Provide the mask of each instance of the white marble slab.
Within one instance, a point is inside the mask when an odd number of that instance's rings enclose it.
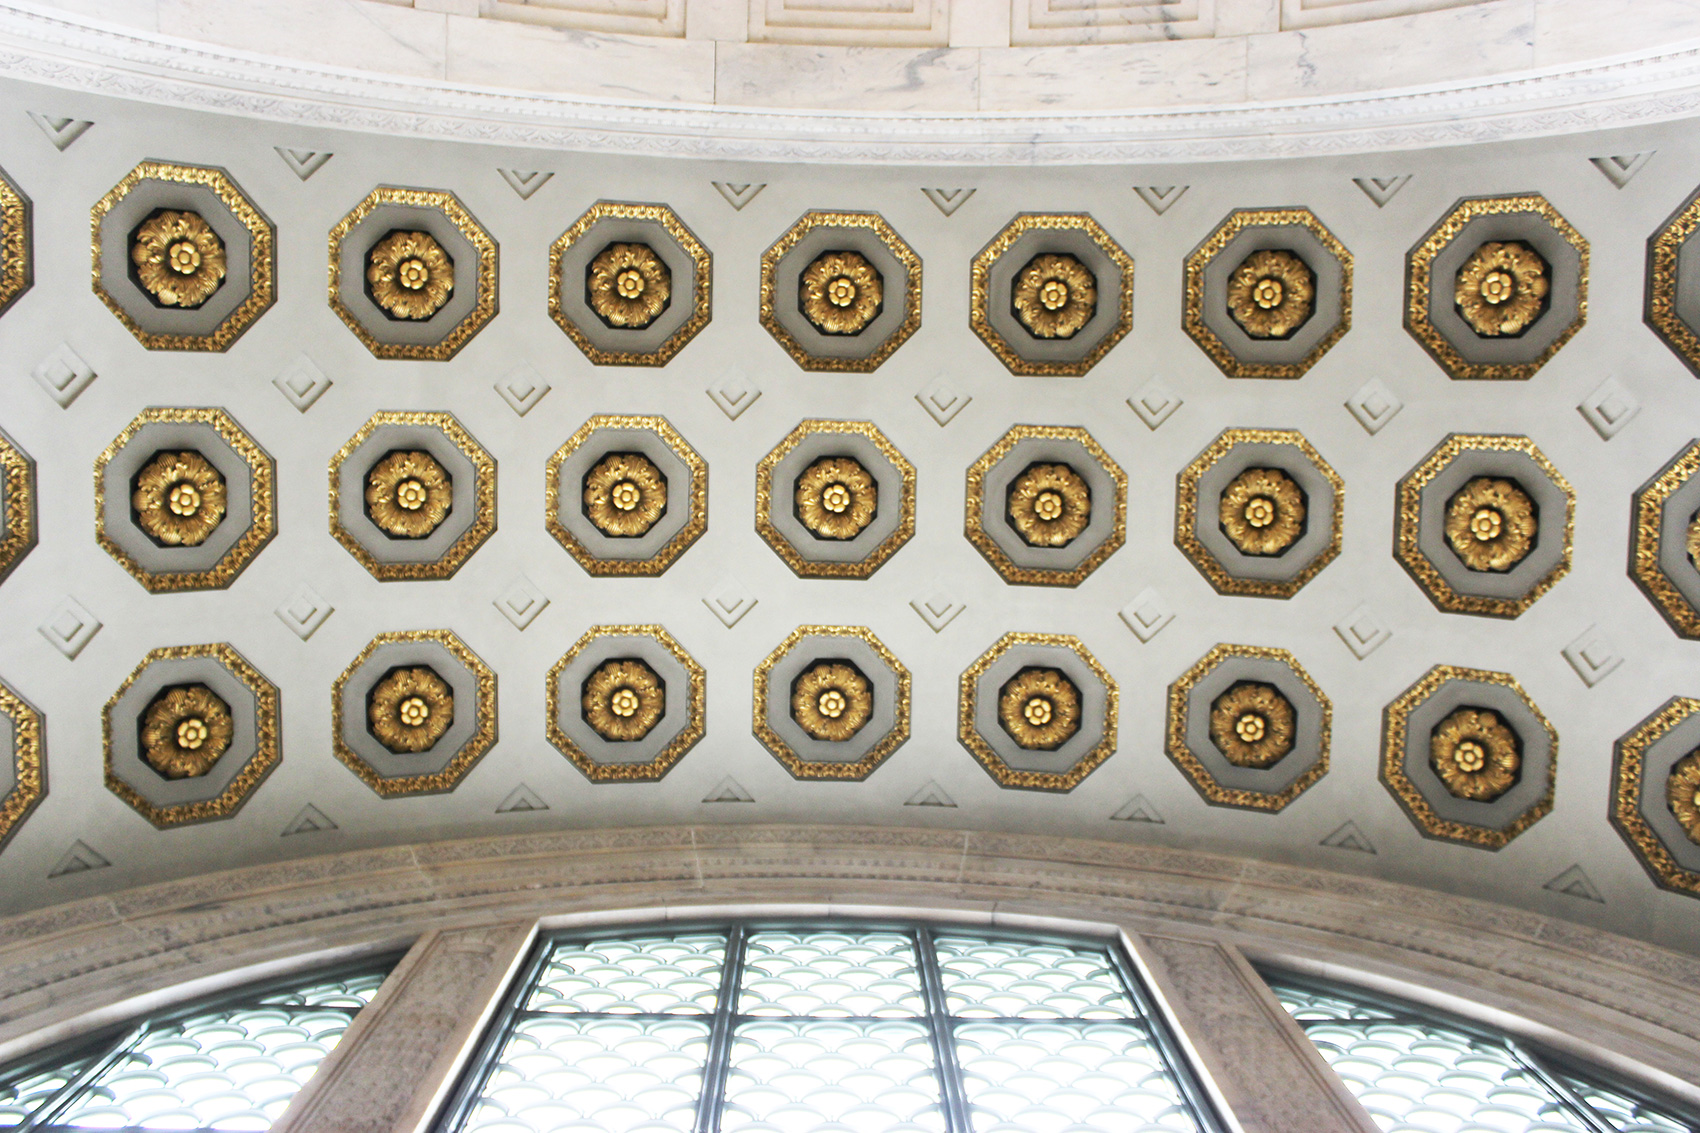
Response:
[[[468,84],[501,84],[517,71],[525,72],[537,90],[649,101],[713,102],[715,45],[710,41],[691,42],[668,38],[611,35],[550,26],[510,23],[473,18],[448,17],[448,80]]]
[[[1700,4],[1694,0],[1635,0],[1630,12],[1613,4],[1595,3],[1588,0],[1535,0],[1535,62],[1542,67],[1593,59],[1612,54],[1645,50],[1700,36]]]
[[[1224,40],[1204,39],[1159,43],[1100,46],[1014,48],[982,52],[979,107],[983,110],[1012,110],[1065,105],[1083,110],[1237,102],[1246,98],[1244,38]]]
[[[227,0],[156,0],[158,30],[165,35],[245,49],[267,55],[318,60],[331,65],[420,77],[444,76],[445,15],[360,0],[301,0],[291,5],[232,3]]]
[[[898,48],[820,47],[768,44],[721,44],[717,54],[716,101],[722,104],[870,111],[938,111],[975,109],[978,99],[979,51],[972,49],[937,49],[921,52]]]

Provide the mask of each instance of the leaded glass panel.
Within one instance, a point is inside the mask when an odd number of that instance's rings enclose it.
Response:
[[[941,976],[949,1013],[966,1018],[1012,1018],[1035,1019],[1074,1018],[1128,1018],[1135,1013],[1120,976],[1111,968],[1106,950],[942,935],[936,938]]]

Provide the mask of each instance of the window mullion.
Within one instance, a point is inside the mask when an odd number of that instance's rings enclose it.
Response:
[[[746,932],[742,924],[731,926],[727,938],[727,951],[718,998],[713,1019],[694,1129],[696,1133],[716,1133],[720,1123],[729,1064],[733,1025],[742,973]]]
[[[944,991],[931,931],[920,927],[915,934],[915,945],[924,998],[926,1002],[937,1075],[941,1088],[941,1102],[949,1133],[972,1133],[972,1124]]]
[[[1573,1111],[1593,1133],[1616,1133],[1614,1127],[1599,1117],[1590,1105],[1556,1075],[1551,1072],[1538,1058],[1515,1042],[1507,1041],[1504,1045],[1518,1061],[1545,1086],[1554,1093],[1567,1108]]]
[[[27,1133],[53,1123],[52,1119],[64,1112],[87,1087],[119,1059],[124,1056],[149,1029],[149,1023],[145,1022],[122,1034],[104,1054],[92,1060],[89,1065],[56,1093],[53,1098],[16,1129],[16,1133]]]

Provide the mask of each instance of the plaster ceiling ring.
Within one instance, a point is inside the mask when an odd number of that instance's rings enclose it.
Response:
[[[8,310],[33,284],[34,259],[33,244],[33,204],[4,170],[0,170],[0,315]]]
[[[331,460],[329,468],[329,509],[331,534],[379,581],[407,581],[451,578],[496,530],[496,462],[449,412],[375,412]],[[416,451],[425,453],[449,475],[452,503],[442,522],[428,534],[419,538],[396,538],[377,525],[367,510],[365,495],[367,476],[390,454]]]
[[[911,674],[867,627],[805,625],[797,628],[759,664],[754,673],[753,734],[798,781],[863,781],[906,741],[910,736]],[[866,720],[851,737],[823,739],[809,734],[796,717],[793,700],[799,682],[820,665],[849,667],[860,682],[857,688],[840,693],[839,712],[845,714],[865,713]],[[865,691],[869,702],[859,705],[855,693]]]
[[[1700,243],[1693,238],[1700,227],[1700,189],[1696,189],[1671,215],[1648,240],[1645,321],[1658,337],[1700,378]]]
[[[1169,687],[1166,730],[1166,753],[1210,805],[1279,812],[1322,778],[1328,772],[1332,713],[1330,701],[1292,654],[1286,650],[1219,643]],[[1288,749],[1260,767],[1238,762],[1211,737],[1211,718],[1215,705],[1240,685],[1264,686],[1286,702],[1294,721]]]
[[[589,574],[596,576],[660,576],[706,531],[708,466],[694,449],[662,416],[599,415],[591,418],[548,459],[545,472],[545,509],[547,530]],[[634,454],[649,462],[663,481],[666,500],[662,514],[649,529],[636,536],[610,536],[593,522],[585,508],[586,478],[602,460],[616,454]]]
[[[549,670],[546,680],[547,729],[550,742],[593,783],[658,782],[704,737],[706,724],[706,673],[700,664],[660,625],[594,625]],[[591,678],[611,662],[638,662],[661,687],[662,708],[636,740],[609,739],[595,730],[586,716],[583,700]],[[631,704],[633,717],[647,710],[640,700]]]
[[[1667,785],[1673,766],[1688,757],[1700,744],[1700,700],[1673,696],[1615,743],[1609,819],[1653,881],[1662,888],[1700,898],[1700,845],[1678,824],[1667,797]]]
[[[1308,208],[1236,209],[1186,257],[1183,280],[1183,329],[1229,378],[1299,379],[1350,330],[1352,310],[1352,255]],[[1260,252],[1275,270],[1285,268],[1292,277],[1274,281],[1281,286],[1268,294],[1244,299],[1250,310],[1236,318],[1231,283],[1242,268],[1262,281],[1270,272],[1256,272]],[[1241,324],[1241,317],[1281,317],[1292,329],[1257,337]],[[1266,311],[1262,303],[1274,301]]]
[[[104,449],[94,464],[96,542],[151,593],[227,589],[277,533],[275,462],[230,415],[220,408],[154,408],[144,410]],[[168,545],[153,538],[140,526],[133,501],[138,475],[152,462],[170,453],[188,453],[215,469],[225,488],[225,514],[204,540],[194,545]]]
[[[1558,750],[1558,733],[1510,674],[1443,665],[1437,665],[1385,708],[1380,779],[1423,836],[1497,851],[1550,812],[1553,806]],[[1515,785],[1487,801],[1462,797],[1449,790],[1431,763],[1434,731],[1454,712],[1473,709],[1495,714],[1516,738],[1519,761]]]
[[[1297,430],[1231,428],[1224,431],[1177,475],[1175,544],[1220,594],[1286,599],[1297,593],[1338,556],[1342,542],[1344,481]],[[1289,480],[1302,494],[1305,511],[1302,530],[1292,542],[1275,554],[1254,554],[1242,550],[1226,533],[1221,520],[1222,499],[1241,477],[1259,470],[1274,471]]]
[[[1693,441],[1640,488],[1634,497],[1629,574],[1678,635],[1688,638],[1700,638],[1700,568],[1689,552],[1688,536],[1700,507],[1700,439]]]
[[[1439,610],[1507,619],[1519,617],[1568,573],[1573,558],[1575,493],[1571,485],[1531,440],[1525,437],[1453,434],[1446,438],[1400,481],[1396,491],[1395,557]],[[1510,483],[1532,504],[1535,529],[1530,549],[1508,570],[1471,569],[1449,543],[1447,529],[1449,507],[1472,483]]]
[[[37,469],[34,460],[4,431],[0,429],[0,582],[4,581],[37,544],[39,535],[38,518]]]
[[[228,643],[154,648],[126,678],[102,711],[102,729],[106,787],[159,829],[229,818],[235,815],[281,761],[278,689]],[[141,720],[154,700],[172,688],[203,685],[229,708],[232,732],[228,748],[200,775],[169,780],[141,757]]]
[[[0,851],[17,832],[21,825],[47,794],[45,723],[44,715],[7,685],[0,682]]]
[[[973,259],[970,269],[970,328],[1012,373],[1026,376],[1079,377],[1091,370],[1132,329],[1134,260],[1089,214],[1033,214],[1016,215]],[[1019,314],[1016,303],[1019,280],[1031,266],[1042,273],[1041,258],[1072,260],[1091,280],[1095,294],[1092,313],[1065,335],[1047,337],[1035,332]]]
[[[598,201],[550,245],[550,285],[548,305],[550,316],[595,365],[666,366],[711,320],[712,256],[672,209],[664,205]],[[618,243],[646,248],[666,269],[671,289],[665,308],[641,327],[608,325],[595,311],[587,297],[587,276],[595,260]]]
[[[1077,587],[1126,542],[1127,475],[1084,427],[1018,425],[1009,430],[969,467],[966,476],[965,536],[1007,584]],[[1026,478],[1057,468],[1067,469],[1068,475],[1051,492],[1060,499],[1065,521],[1069,512],[1086,511],[1086,524],[1061,546],[1043,545],[1044,535],[1023,536],[1011,509],[1012,493],[1025,497]],[[1029,529],[1040,530],[1044,525],[1027,522]],[[1084,500],[1077,499],[1081,485],[1086,489]]]
[[[915,534],[915,468],[873,423],[866,422],[805,419],[759,462],[756,472],[756,530],[799,578],[868,579]],[[848,471],[867,478],[876,495],[873,513],[859,531],[847,538],[821,536],[805,524],[798,511],[798,488],[811,468],[828,461],[853,461]],[[853,515],[859,505],[853,485],[846,515]]]
[[[1059,792],[1070,792],[1117,750],[1118,691],[1115,681],[1078,638],[1072,635],[1012,632],[1004,635],[963,673],[959,685],[958,738],[1000,787]],[[1004,690],[1026,672],[1058,673],[1078,694],[1078,728],[1060,743],[1048,748],[1025,748],[1000,721],[1000,698]]]
[[[452,630],[393,631],[375,636],[332,684],[332,737],[335,756],[383,799],[446,793],[454,790],[497,741],[496,675]],[[449,690],[453,722],[424,750],[397,752],[382,741],[369,718],[369,701],[376,686],[398,670],[425,669]],[[441,712],[443,704],[428,704],[427,712]]]
[[[1405,326],[1409,332],[1453,380],[1528,380],[1576,334],[1586,320],[1590,248],[1579,232],[1539,193],[1461,199],[1407,254]],[[1539,314],[1517,335],[1484,336],[1466,321],[1457,304],[1460,272],[1479,248],[1492,244],[1520,244],[1543,260],[1548,289]]]
[[[907,242],[877,213],[808,211],[761,256],[759,297],[760,323],[802,370],[818,372],[870,373],[884,363],[921,326],[922,262]],[[876,312],[854,331],[828,334],[805,313],[802,292],[810,267],[837,253],[851,253],[873,271],[880,292]]]
[[[441,361],[452,359],[498,312],[498,248],[495,240],[451,191],[379,186],[330,230],[328,296],[330,306],[368,350],[379,359]],[[419,319],[393,317],[376,301],[368,283],[368,260],[375,247],[397,232],[421,232],[433,239],[452,263],[453,288],[434,313]]]
[[[94,292],[145,348],[152,350],[224,352],[276,301],[275,227],[224,169],[148,160],[140,163],[91,209]],[[207,297],[191,308],[157,300],[143,285],[131,253],[144,225],[167,214],[192,214],[222,246],[224,274]],[[212,281],[213,257],[200,258],[188,279]]]

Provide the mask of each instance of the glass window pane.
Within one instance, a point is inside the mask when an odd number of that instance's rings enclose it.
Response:
[[[944,1133],[945,1127],[928,1026],[920,1021],[790,1021],[759,1019],[740,1022],[733,1037],[721,1132],[810,1133],[829,1130],[835,1133]]]
[[[60,1065],[35,1071],[0,1082],[0,1129],[18,1127],[39,1107],[50,1101],[55,1093],[69,1084],[93,1059],[93,1054]]]
[[[533,1011],[683,1014],[712,1013],[718,995],[727,942],[725,933],[700,933],[566,942],[554,949],[525,1008]]]
[[[357,1010],[369,1003],[387,976],[387,972],[369,972],[334,980],[316,983],[306,987],[284,990],[265,995],[258,1000],[260,1004],[311,1007],[331,1006]]]
[[[1064,1018],[1110,1019],[1139,1017],[1105,949],[940,935],[935,940],[948,1013],[961,1017],[1045,1019]]]
[[[955,1025],[957,1050],[975,1133],[1077,1133],[1082,1130],[1114,1130],[1127,1133],[1150,1131],[1194,1131],[1199,1129],[1143,1025],[1124,1023],[1092,1023],[1088,1024],[967,1022]]]
[[[693,1124],[709,1042],[710,1026],[706,1020],[686,1017],[651,1019],[580,1017],[551,1013],[523,1019],[517,1024],[462,1129],[482,1133],[554,1133],[565,1130],[616,1133],[688,1133]]]
[[[926,1014],[911,937],[899,932],[854,932],[832,931],[798,932],[763,931],[751,933],[747,939],[739,1013],[751,1015],[912,1017]]]
[[[1619,1133],[1692,1133],[1694,1127],[1689,1123],[1662,1109],[1618,1091],[1570,1074],[1560,1073],[1558,1077],[1589,1104],[1593,1111]]]

